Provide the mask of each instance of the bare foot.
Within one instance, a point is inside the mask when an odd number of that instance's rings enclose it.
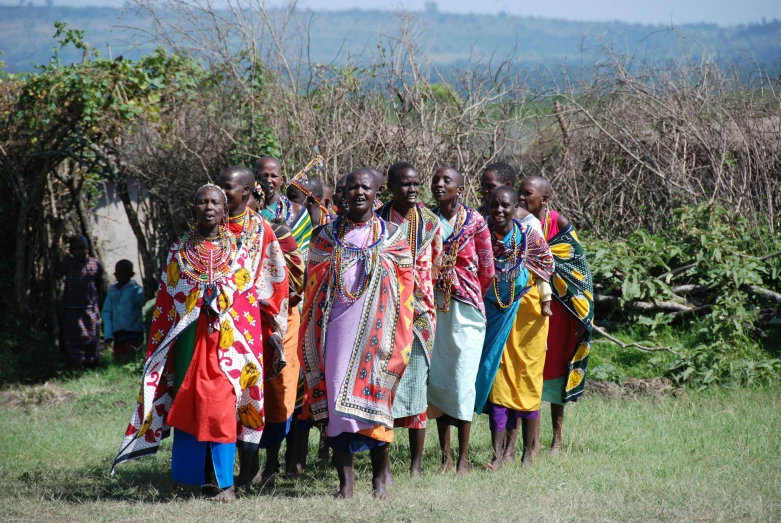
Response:
[[[553,441],[550,451],[551,455],[555,455],[559,454],[560,450],[560,442]]]
[[[422,475],[422,467],[420,463],[416,464],[413,464],[410,469],[410,475],[411,479],[420,479]]]
[[[384,483],[382,483],[375,488],[372,494],[373,498],[379,500],[384,500],[389,498],[389,494]]]
[[[236,487],[232,486],[220,491],[220,493],[210,498],[210,501],[217,502],[231,502],[236,500],[235,488]]]
[[[297,478],[301,474],[305,468],[301,463],[295,463],[290,466],[286,467],[285,474],[293,478]]]
[[[373,492],[372,495],[374,499],[383,500],[389,498],[389,493],[387,489],[387,485],[386,481],[388,476],[390,472],[385,473],[387,474],[382,475],[378,478],[373,478],[372,483]]]
[[[469,472],[469,465],[468,461],[464,458],[459,458],[457,465],[456,472],[456,477],[461,477],[466,476]]]
[[[277,474],[273,474],[268,476],[259,474],[252,480],[252,485],[257,486],[262,490],[273,490],[275,487],[275,483]]]
[[[522,458],[521,466],[524,468],[528,468],[532,466],[533,456],[533,451],[531,450],[524,450],[524,452]]]
[[[553,315],[550,305],[550,301],[546,302],[542,302],[541,305],[541,312],[542,316],[549,317]]]
[[[535,457],[542,449],[541,445],[539,445],[539,442],[535,442],[535,446],[532,449],[532,457]]]
[[[502,462],[505,463],[513,462],[515,459],[515,453],[514,452],[510,453],[505,453],[502,459]]]
[[[334,497],[337,499],[348,499],[352,497],[353,493],[353,486],[352,482],[351,482],[339,487],[340,488]]]
[[[440,469],[440,473],[445,473],[450,471],[453,467],[453,463],[452,458],[448,456],[449,457],[443,457]]]

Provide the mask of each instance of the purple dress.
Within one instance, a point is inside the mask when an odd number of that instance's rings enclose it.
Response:
[[[353,304],[343,302],[335,291],[326,333],[324,362],[328,403],[328,423],[325,430],[329,445],[336,450],[357,452],[385,444],[357,432],[364,430],[371,430],[376,425],[340,415],[335,410],[335,402],[341,388],[344,384],[353,349],[358,333],[362,312],[367,295],[366,293]],[[344,242],[363,247],[368,245],[371,239],[372,226],[370,221],[365,227],[355,226],[345,234]],[[356,291],[359,281],[359,271],[363,271],[363,262],[358,261],[344,273],[344,284],[349,293]]]

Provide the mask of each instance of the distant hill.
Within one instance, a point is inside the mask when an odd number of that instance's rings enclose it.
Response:
[[[493,56],[506,57],[515,50],[515,57],[522,64],[539,64],[554,65],[568,59],[575,63],[580,61],[580,46],[592,47],[602,38],[631,53],[650,58],[674,58],[682,53],[681,43],[677,35],[665,27],[614,22],[592,23],[501,15],[466,15],[441,13],[417,13],[415,23],[425,29],[420,39],[420,47],[430,55],[438,66],[445,68]],[[109,43],[113,56],[134,57],[151,46],[130,31],[116,26],[140,27],[144,24],[135,14],[112,8],[19,7],[0,7],[0,57],[9,72],[32,71],[34,63],[47,62],[52,54],[54,21],[65,21],[71,28],[86,30],[86,40],[105,54]],[[348,11],[315,13],[311,28],[312,60],[319,62],[343,62],[348,53],[353,57],[376,51],[379,35],[393,36],[399,23],[395,15],[389,12],[352,10]],[[690,36],[688,43],[698,54],[696,42],[700,42],[721,61],[749,53],[764,67],[781,68],[781,22],[773,21],[767,23],[727,27],[705,24],[686,25],[674,28]],[[80,61],[81,53],[69,47],[60,54],[64,62]]]

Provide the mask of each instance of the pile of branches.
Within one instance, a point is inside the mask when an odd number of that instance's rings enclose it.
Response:
[[[778,371],[781,362],[770,357],[766,347],[777,337],[781,306],[781,240],[766,227],[755,229],[748,220],[716,204],[704,203],[675,213],[670,227],[655,234],[641,228],[622,240],[606,241],[592,240],[588,242],[588,254],[594,276],[597,313],[596,332],[620,345],[649,352],[664,351],[675,354],[667,373],[677,381],[707,384],[729,378],[755,378],[754,373],[748,374],[745,367],[763,364],[766,371]],[[605,327],[633,325],[643,326],[650,343],[625,343],[610,335]],[[670,346],[650,346],[659,331],[668,327],[684,326],[695,335],[693,340],[681,340]]]
[[[694,62],[690,46],[697,46],[681,34],[683,55],[677,62],[644,62],[632,54],[618,53],[604,43],[583,51],[584,67],[576,74],[564,68],[563,83],[552,92],[550,117],[537,119],[533,144],[523,157],[524,171],[529,174],[545,173],[557,188],[556,203],[585,227],[602,237],[624,236],[642,226],[653,232],[666,228],[674,218],[671,210],[705,201],[716,201],[756,223],[768,223],[771,231],[776,230],[781,205],[781,86],[776,77],[771,77],[748,58],[744,63],[718,64],[705,49]]]

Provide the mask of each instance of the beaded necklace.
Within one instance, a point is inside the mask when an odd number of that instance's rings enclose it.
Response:
[[[193,229],[183,240],[176,256],[181,269],[191,280],[211,286],[229,273],[237,253],[236,241],[232,233],[224,226],[220,226],[217,238],[206,238],[200,235],[196,225]],[[213,244],[212,249],[206,246],[207,241]]]
[[[513,226],[509,246],[497,238],[493,232],[493,225],[490,226],[492,244],[501,243],[506,246],[506,251],[510,251],[508,255],[504,257],[499,257],[494,249],[495,265],[495,275],[493,279],[493,288],[497,303],[501,309],[509,308],[515,300],[515,280],[522,272],[525,259],[526,243],[526,236],[519,221],[513,218]],[[510,282],[510,300],[506,303],[502,302],[498,288],[499,281]],[[516,226],[521,234],[521,240],[520,245],[516,239]]]
[[[440,270],[440,275],[439,286],[444,298],[442,308],[437,304],[437,310],[445,313],[449,312],[452,293],[453,282],[455,279],[455,268],[460,245],[461,236],[463,235],[465,225],[468,224],[471,218],[471,209],[468,209],[465,204],[459,202],[459,207],[453,231],[451,237],[443,242],[442,263]],[[441,216],[439,209],[435,212]]]
[[[390,209],[394,223],[403,224],[405,220],[408,222],[408,227],[407,240],[409,245],[413,261],[413,265],[416,258],[417,252],[417,235],[419,224],[419,214],[416,205],[411,208],[406,218],[394,209],[392,202],[390,205]]]
[[[385,237],[386,229],[384,221],[373,215],[371,219],[364,223],[351,222],[343,217],[339,217],[333,225],[335,244],[334,261],[332,265],[332,280],[335,284],[337,293],[341,301],[352,305],[364,294],[368,287],[368,283],[372,274],[378,263],[380,246]],[[363,247],[355,245],[345,240],[347,232],[356,228],[362,228],[369,225],[372,229],[369,245]],[[348,291],[345,280],[347,270],[358,262],[364,262],[359,278],[357,289],[353,292]]]
[[[229,218],[229,224],[240,224],[242,231],[246,230],[250,215],[249,214],[249,209],[246,207],[244,212],[237,216]]]
[[[545,211],[545,215],[543,221],[543,235],[545,240],[547,241],[548,239],[548,232],[549,234],[551,220],[549,211],[546,206]]]

